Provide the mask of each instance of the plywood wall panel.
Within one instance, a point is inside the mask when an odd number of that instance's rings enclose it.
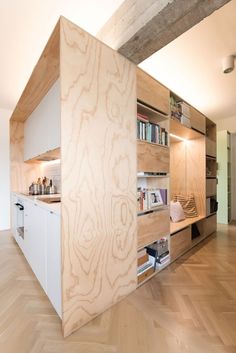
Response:
[[[170,147],[170,183],[171,199],[173,199],[173,196],[177,194],[183,194],[185,195],[187,191],[187,185],[186,187],[187,179],[187,169],[186,165],[187,153],[186,144],[183,140],[178,142],[171,142]]]
[[[195,197],[196,204],[199,215],[204,216],[206,215],[206,177],[205,179],[206,171],[206,163],[205,158],[206,152],[205,141],[205,137],[200,135],[199,138],[187,141],[187,194],[193,193]]]
[[[135,66],[115,52],[70,22],[62,18],[61,23],[61,98],[62,102],[61,121],[62,213],[62,255],[63,271],[62,276],[63,298],[63,330],[65,336],[83,325],[136,288],[136,253],[137,249],[136,202],[136,75]]]
[[[42,176],[41,173],[41,166],[38,164],[28,164],[24,163],[24,124],[13,120],[11,120],[10,123],[10,164],[11,186],[11,191],[22,192],[28,192],[29,187],[33,181]]]

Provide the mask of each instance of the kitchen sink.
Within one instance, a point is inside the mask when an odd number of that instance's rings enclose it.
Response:
[[[61,198],[59,197],[43,197],[41,198],[40,196],[39,200],[46,203],[50,204],[54,203],[58,203],[61,202]]]

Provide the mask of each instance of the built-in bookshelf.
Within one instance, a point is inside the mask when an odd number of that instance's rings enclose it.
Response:
[[[138,92],[137,109],[137,224],[138,242],[137,279],[138,285],[142,284],[152,277],[169,263],[169,236],[170,232],[169,221],[169,120],[169,92],[167,89],[141,70],[138,70],[137,81]],[[149,95],[149,87],[153,87]]]
[[[217,172],[216,149],[216,124],[207,118],[206,121],[206,217],[210,217],[216,214],[218,209],[217,194]]]
[[[217,217],[218,223],[222,223],[226,224],[231,221],[231,196],[232,198],[231,191],[231,135],[227,130],[217,131],[217,152],[218,172],[218,176],[217,193],[219,200],[219,209]]]

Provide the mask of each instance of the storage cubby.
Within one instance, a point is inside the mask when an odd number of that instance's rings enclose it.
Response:
[[[138,281],[138,285],[142,284],[152,277],[161,270],[167,266],[170,262],[169,240],[169,236],[165,236],[167,237],[162,237],[158,240],[148,245],[142,249],[138,251],[138,257],[137,264],[138,266],[137,271]]]
[[[208,156],[206,156],[206,178],[216,178],[217,167],[216,158]]]

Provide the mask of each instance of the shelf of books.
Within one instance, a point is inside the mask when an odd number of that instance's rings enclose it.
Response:
[[[168,117],[154,109],[147,106],[140,102],[137,102],[137,139],[145,142],[158,145],[162,147],[169,147],[168,128]]]
[[[170,260],[169,251],[169,236],[170,232],[169,205],[169,117],[148,106],[138,101],[137,106],[137,209],[138,241],[138,264],[137,273],[139,286],[152,277],[162,269],[166,267]]]
[[[153,243],[138,251],[138,267],[137,271],[138,279],[138,285],[143,284],[157,273],[164,268],[170,263],[169,242],[169,237],[162,237],[162,238]]]

